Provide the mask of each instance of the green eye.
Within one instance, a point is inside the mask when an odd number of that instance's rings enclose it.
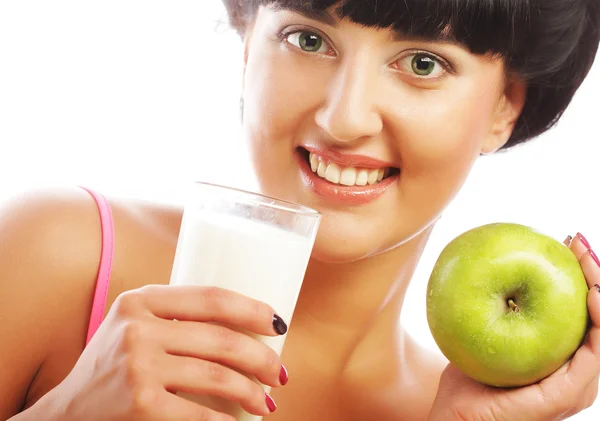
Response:
[[[428,76],[432,74],[436,69],[436,65],[437,63],[435,59],[429,56],[422,54],[416,54],[413,58],[411,63],[412,69],[414,73],[420,76]]]
[[[330,50],[328,44],[324,41],[323,37],[319,35],[312,32],[306,31],[298,31],[293,33],[292,33],[287,36],[287,42],[302,50],[306,52],[315,53],[326,53]]]
[[[303,32],[299,34],[299,42],[300,48],[305,51],[312,52],[316,52],[320,50],[323,44],[323,39],[319,36],[315,34],[308,32]]]
[[[439,57],[431,53],[425,52],[414,52],[410,54],[407,54],[392,64],[392,67],[398,70],[409,77],[422,81],[431,80],[431,81],[439,79],[449,72],[452,68],[445,59]]]

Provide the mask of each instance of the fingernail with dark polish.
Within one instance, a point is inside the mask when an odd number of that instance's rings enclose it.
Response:
[[[600,294],[600,286],[599,284],[595,284],[594,286],[597,290]]]
[[[289,379],[287,370],[286,369],[282,364],[280,371],[279,380],[281,385],[283,386],[287,384]]]
[[[591,248],[590,244],[586,238],[580,233],[577,233],[577,236],[586,249],[590,249]]]
[[[573,237],[570,235],[568,235],[563,242],[564,245],[568,247],[570,247],[572,243]]]
[[[588,251],[590,255],[596,264],[600,267],[600,260],[593,250],[589,249]]]
[[[287,333],[288,328],[286,324],[279,316],[275,314],[273,317],[273,327],[276,332],[280,335],[285,335],[283,334]]]
[[[269,394],[266,394],[266,404],[270,412],[275,412],[275,411],[277,408],[277,406],[274,401]]]

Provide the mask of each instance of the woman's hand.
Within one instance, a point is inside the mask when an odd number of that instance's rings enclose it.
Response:
[[[578,258],[590,289],[588,296],[588,307],[592,324],[584,343],[577,351],[571,360],[554,373],[538,383],[521,388],[503,389],[485,386],[469,378],[450,363],[442,375],[438,391],[429,419],[435,421],[546,421],[563,420],[591,406],[597,395],[600,370],[600,262],[583,235],[579,234],[571,241],[570,236],[565,242]]]
[[[233,417],[219,413],[177,396],[176,392],[201,395],[212,395],[239,402],[246,411],[258,415],[267,415],[274,409],[273,404],[260,385],[241,374],[237,370],[253,375],[262,383],[274,387],[280,386],[287,381],[287,375],[277,354],[270,348],[255,339],[224,326],[246,330],[260,335],[273,336],[284,333],[287,327],[268,305],[223,289],[186,286],[149,286],[122,294],[114,304],[105,321],[81,356],[71,373],[52,393],[53,405],[58,405],[64,415],[60,420],[113,421],[174,421],[187,420],[234,421]]]

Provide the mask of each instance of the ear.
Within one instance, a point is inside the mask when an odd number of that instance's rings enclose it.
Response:
[[[482,145],[481,154],[490,154],[494,153],[507,143],[512,133],[525,104],[527,91],[526,85],[521,78],[512,75],[508,75],[491,123],[490,130]]]

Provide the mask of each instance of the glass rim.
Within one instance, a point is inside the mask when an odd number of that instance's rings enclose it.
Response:
[[[245,197],[249,199],[254,199],[256,204],[265,207],[309,217],[320,217],[322,216],[320,212],[310,207],[293,202],[281,199],[279,199],[259,193],[234,187],[201,181],[195,181],[193,185],[198,185],[209,188],[237,194]]]

